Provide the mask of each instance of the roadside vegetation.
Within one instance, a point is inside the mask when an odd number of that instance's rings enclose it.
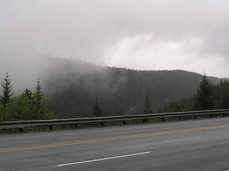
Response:
[[[8,73],[6,73],[4,77],[4,79],[2,83],[2,94],[0,97],[0,121],[10,121],[31,120],[44,120],[51,119],[55,118],[55,115],[47,109],[46,104],[47,100],[41,88],[41,85],[39,79],[38,80],[34,92],[28,89],[25,89],[23,93],[20,95],[16,96],[13,90],[10,77]]]

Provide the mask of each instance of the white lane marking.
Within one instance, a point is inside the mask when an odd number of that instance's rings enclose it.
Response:
[[[103,158],[97,159],[84,161],[74,162],[72,163],[60,164],[56,166],[62,167],[64,166],[75,165],[87,163],[102,161],[106,160],[110,160],[115,159],[128,157],[142,155],[151,153],[149,152],[140,152],[142,153],[138,153],[123,155],[118,156]]]

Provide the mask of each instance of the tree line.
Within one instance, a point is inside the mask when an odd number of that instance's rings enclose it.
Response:
[[[159,112],[180,112],[184,111],[203,110],[224,109],[225,109],[229,108],[229,82],[226,80],[221,80],[219,84],[215,85],[208,79],[206,75],[204,75],[194,95],[177,100],[173,100],[168,104],[161,110],[159,109],[158,113]],[[141,113],[148,114],[154,113],[153,112],[152,103],[154,102],[150,99],[149,95],[145,95],[144,101],[142,102],[144,106]],[[97,116],[102,116],[97,114],[102,114],[101,108],[93,111],[98,115],[94,115]],[[95,107],[100,108],[96,97],[96,102]]]
[[[47,99],[44,94],[41,88],[41,84],[39,80],[39,78],[35,87],[35,91],[33,93],[30,89],[25,89],[23,93],[20,95],[15,96],[13,91],[10,77],[8,73],[6,73],[4,77],[4,79],[2,83],[2,94],[0,97],[0,121],[4,121],[25,120],[42,120],[51,119],[55,118],[54,114],[47,109],[46,105]]]
[[[202,75],[183,71],[138,71],[121,68],[111,68],[107,67],[93,70],[93,66],[85,66],[86,69],[90,68],[90,71],[86,71],[82,72],[79,68],[72,72],[71,66],[67,72],[67,68],[64,73],[58,71],[50,76],[45,82],[48,98],[49,96],[48,105],[49,109],[58,115],[59,118],[86,117],[96,116],[93,110],[93,106],[97,100],[102,111],[102,116],[127,115],[143,113],[145,97],[148,96],[151,104],[152,112],[158,112],[158,110],[164,108],[164,105],[174,99],[176,100],[194,93],[200,82]],[[219,83],[219,79],[210,77],[211,81]]]
[[[81,109],[84,105],[88,112],[88,115],[82,113],[80,116],[57,115],[61,118],[71,117],[94,116],[96,117],[114,115],[110,112],[118,108],[121,112],[116,114],[120,115],[125,114],[138,114],[143,113],[147,114],[157,112],[173,112],[197,110],[205,110],[229,108],[229,82],[226,80],[222,80],[216,85],[212,83],[206,75],[204,75],[199,83],[199,86],[194,94],[177,100],[172,100],[163,107],[159,109],[155,109],[155,99],[154,94],[159,92],[153,91],[152,93],[152,87],[144,88],[143,84],[140,86],[135,86],[137,78],[130,82],[127,81],[120,86],[124,86],[123,89],[115,87],[114,88],[115,95],[111,96],[112,94],[104,88],[98,89],[99,93],[98,94],[92,93],[95,92],[86,89],[84,81],[78,81],[79,85],[74,84],[70,84],[71,88],[67,87],[64,92],[60,90],[57,97],[55,93],[51,98],[52,98],[51,102],[55,102],[55,106],[56,108],[64,106],[64,109],[68,109],[66,112],[78,114],[76,108]],[[55,111],[48,105],[48,100],[41,88],[41,84],[39,80],[37,81],[34,92],[26,88],[22,94],[16,96],[13,90],[9,74],[7,72],[2,83],[2,96],[0,92],[0,121],[23,120],[35,120],[52,119],[57,117],[51,111]],[[170,87],[168,85],[159,91],[163,91],[165,95]],[[179,83],[176,88],[182,89]],[[109,96],[113,97],[113,99],[105,99]],[[94,80],[99,83],[98,88],[100,84],[98,81],[99,79]],[[132,93],[128,95],[127,90]],[[128,113],[124,112],[128,109]],[[160,95],[155,97],[160,98]],[[171,93],[167,96],[170,97]],[[111,84],[113,87],[115,84]],[[95,88],[98,85],[94,85]],[[102,90],[106,90],[103,93]],[[55,114],[59,114],[57,111]],[[53,89],[55,89],[54,85]]]

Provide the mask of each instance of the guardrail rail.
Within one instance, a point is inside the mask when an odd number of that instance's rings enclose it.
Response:
[[[98,123],[102,126],[107,122],[111,122],[122,121],[123,124],[127,124],[127,121],[140,120],[141,120],[145,123],[146,123],[151,119],[161,119],[161,121],[165,121],[166,118],[172,118],[177,117],[179,121],[180,120],[188,116],[193,117],[196,119],[200,116],[212,117],[213,116],[219,116],[223,117],[225,116],[229,116],[229,109],[222,109],[218,110],[206,110],[198,111],[176,112],[162,113],[148,114],[128,115],[116,116],[100,117],[78,118],[61,119],[45,120],[34,120],[18,121],[14,121],[0,122],[0,130],[7,129],[19,129],[20,132],[24,132],[24,128],[31,127],[33,127],[48,126],[50,130],[53,129],[53,126],[58,125],[73,125],[77,128],[79,124],[94,123]]]

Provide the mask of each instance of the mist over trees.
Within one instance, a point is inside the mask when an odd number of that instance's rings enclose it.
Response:
[[[98,98],[96,98],[95,103],[93,107],[93,116],[97,117],[101,117],[102,115],[102,110],[99,103]]]
[[[45,83],[46,91],[49,98],[48,103],[49,109],[55,113],[61,118],[95,116],[93,108],[95,104],[96,96],[99,100],[99,104],[102,109],[104,115],[123,115],[149,113],[163,111],[165,104],[170,104],[173,100],[175,104],[178,100],[183,98],[184,105],[187,105],[188,97],[193,95],[196,91],[202,79],[202,75],[194,73],[179,70],[169,71],[139,71],[122,68],[108,67],[103,67],[86,63],[73,62],[69,62],[58,68],[49,75],[49,77]],[[214,84],[218,84],[221,80],[217,78],[208,77]],[[191,108],[189,104],[185,109],[189,107],[191,111]]]
[[[74,62],[70,61],[56,67],[51,72],[47,73],[47,79],[43,81],[42,87],[38,78],[34,91],[27,88],[20,94],[16,96],[13,90],[15,86],[11,84],[10,75],[6,73],[2,83],[2,92],[0,95],[0,120],[24,120],[49,119],[57,117],[62,118],[91,117],[138,114],[144,114],[159,112],[170,112],[195,110],[214,109],[229,108],[229,84],[227,80],[221,80],[217,78],[204,76],[199,74],[179,70],[169,71],[139,71],[122,68],[108,67],[103,67],[82,62]]]

